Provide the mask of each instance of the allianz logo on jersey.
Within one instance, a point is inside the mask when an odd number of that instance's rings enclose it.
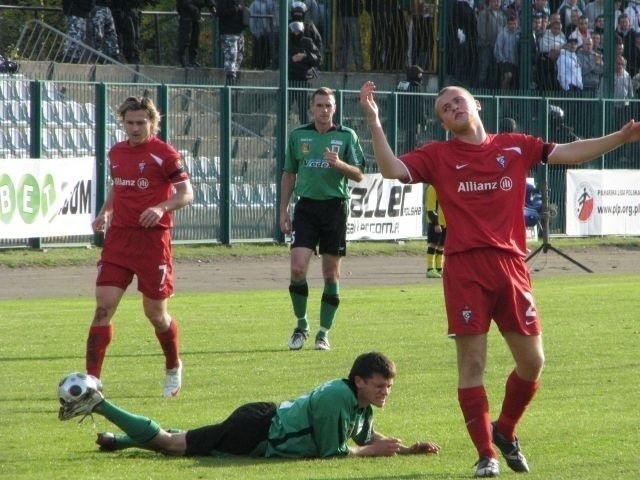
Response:
[[[471,181],[459,181],[457,192],[469,193],[474,192],[491,191],[501,189],[499,190],[507,191],[511,190],[513,186],[513,180],[509,177],[503,177],[498,181],[483,182]]]
[[[149,183],[148,179],[144,178],[140,178],[136,180],[134,179],[124,179],[120,177],[116,177],[112,180],[114,184],[121,187],[137,187],[141,189],[145,189],[149,187]]]

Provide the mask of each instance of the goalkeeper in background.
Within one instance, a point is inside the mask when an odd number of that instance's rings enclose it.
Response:
[[[446,221],[438,200],[435,188],[431,185],[427,185],[425,193],[425,208],[427,223],[427,265],[426,278],[441,278],[442,276],[444,257],[444,244],[446,236]]]

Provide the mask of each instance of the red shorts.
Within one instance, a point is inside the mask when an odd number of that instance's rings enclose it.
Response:
[[[497,249],[482,248],[447,256],[443,279],[444,293],[448,322],[448,331],[450,336],[474,334],[483,334],[488,332],[492,318],[501,332],[515,332],[525,335],[537,335],[541,333],[541,326],[531,289],[531,283],[529,273],[523,258]]]
[[[98,263],[98,273],[96,281],[96,286],[113,286],[126,290],[135,275],[138,280],[138,290],[148,298],[160,300],[170,297],[173,293],[173,275],[172,268],[171,235],[170,230],[165,229],[117,228],[109,228],[106,235],[100,261]]]

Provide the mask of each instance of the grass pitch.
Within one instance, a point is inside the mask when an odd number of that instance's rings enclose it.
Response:
[[[94,442],[96,432],[118,430],[101,417],[88,418],[82,423],[57,421],[56,382],[68,372],[84,369],[84,345],[94,302],[90,299],[50,299],[23,301],[0,301],[0,366],[2,374],[0,393],[0,477],[10,479],[182,479],[458,479],[471,477],[476,458],[456,400],[456,368],[453,342],[447,338],[440,284],[434,283],[399,287],[344,289],[337,320],[331,335],[333,350],[289,352],[285,345],[293,325],[287,290],[214,294],[178,294],[170,306],[181,327],[182,357],[185,365],[184,386],[179,398],[162,399],[163,359],[153,332],[143,315],[138,294],[126,295],[115,318],[115,335],[102,372],[107,397],[128,410],[151,417],[166,427],[190,428],[221,420],[235,407],[247,401],[288,399],[303,393],[326,379],[345,376],[359,352],[381,350],[396,361],[399,372],[386,408],[376,411],[376,428],[383,433],[396,435],[405,441],[436,440],[443,448],[440,455],[365,459],[359,458],[284,461],[259,459],[167,458],[152,452],[132,450],[110,454],[98,452]],[[582,275],[535,279],[534,291],[543,320],[547,361],[540,390],[517,432],[532,470],[526,479],[638,479],[638,410],[640,361],[637,288],[640,276]],[[496,329],[491,330],[486,383],[494,418],[499,410],[505,380],[512,368],[510,356]],[[316,328],[320,291],[310,290],[311,328]],[[502,479],[515,477],[502,461]]]

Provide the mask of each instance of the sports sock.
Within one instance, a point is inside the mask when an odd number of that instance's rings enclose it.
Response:
[[[163,351],[165,358],[165,368],[170,369],[178,367],[179,363],[179,335],[177,322],[172,318],[168,329],[163,332],[155,332],[157,338]]]
[[[439,249],[435,249],[435,267],[438,272],[442,271],[443,267],[443,263],[444,259],[443,250]]]
[[[109,402],[108,400],[104,400],[94,408],[94,412],[100,414],[113,423],[126,433],[131,441],[134,442],[131,446],[136,444],[143,445],[153,439],[160,432],[160,426],[155,422],[146,417],[133,414],[126,411]],[[123,437],[122,442],[127,441]]]
[[[539,381],[528,381],[521,378],[513,371],[508,377],[505,388],[505,395],[502,406],[501,412],[497,421],[497,426],[498,430],[507,440],[511,441],[515,440],[514,430],[516,426],[539,387]]]
[[[88,333],[86,348],[86,369],[87,373],[98,378],[100,377],[102,367],[107,348],[111,341],[113,336],[113,324],[110,324],[102,326],[91,326]]]
[[[427,255],[426,259],[427,263],[427,270],[435,268],[435,259],[436,249],[433,247],[428,247],[427,250]]]
[[[320,325],[323,329],[324,335],[318,335],[322,337],[326,337],[328,332],[331,328],[340,302],[339,295],[339,282],[331,283],[325,281],[321,303],[320,314]]]
[[[132,439],[129,435],[125,434],[114,434],[114,446],[116,450],[120,450],[135,447],[142,447],[142,445]]]
[[[306,278],[305,279],[297,281],[292,280],[290,284],[289,289],[291,299],[294,313],[298,321],[297,328],[301,330],[308,330],[307,310],[308,290],[308,284]]]
[[[492,437],[489,413],[489,407],[487,395],[483,386],[464,388],[458,388],[458,399],[466,424],[466,426],[472,441],[477,450],[479,457],[485,457],[496,458],[496,454],[492,444]]]

